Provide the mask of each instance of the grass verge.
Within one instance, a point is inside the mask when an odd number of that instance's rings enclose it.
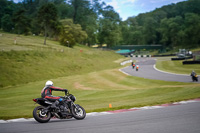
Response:
[[[16,85],[48,79],[53,78],[63,77],[80,74],[83,74],[94,71],[98,71],[111,68],[115,68],[119,67],[119,62],[113,62],[116,60],[123,57],[117,54],[112,51],[103,51],[89,48],[85,46],[76,46],[73,48],[69,48],[59,45],[57,41],[48,40],[47,45],[44,45],[40,42],[44,42],[42,37],[26,36],[17,36],[13,34],[8,34],[4,33],[0,38],[0,74],[1,72],[0,81],[0,90],[2,86],[3,87]],[[17,44],[13,44],[13,38],[17,38]]]
[[[161,58],[157,58],[156,67],[157,68],[160,70],[173,73],[182,74],[186,74],[190,75],[190,74],[193,70],[198,74],[200,74],[200,65],[198,64],[188,64],[184,65],[183,66],[182,61],[178,60],[180,61],[171,61],[171,57],[163,57]]]
[[[184,100],[196,98],[200,96],[200,84],[173,82],[153,80],[135,77],[125,75],[116,69],[112,69],[108,70],[104,70],[90,73],[82,75],[77,75],[52,79],[55,85],[60,87],[69,89],[71,93],[75,95],[77,99],[76,103],[80,104],[85,108],[87,112],[96,112],[110,110],[121,109],[135,107],[139,107],[149,105],[156,105],[164,103],[169,103]],[[32,117],[32,111],[36,106],[32,100],[34,98],[40,97],[40,92],[44,85],[45,81],[34,82],[18,86],[8,87],[1,89],[0,98],[1,102],[0,111],[0,119],[4,119],[19,118],[23,117],[28,118]],[[63,95],[63,92],[54,92],[54,95]],[[112,104],[113,108],[111,109],[109,108],[109,104]]]

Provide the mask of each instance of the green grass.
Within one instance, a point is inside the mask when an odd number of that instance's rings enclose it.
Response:
[[[0,70],[1,74],[0,79],[0,87],[4,87],[12,85],[16,85],[48,79],[53,79],[55,78],[87,73],[89,72],[102,70],[110,68],[114,68],[119,67],[119,62],[113,62],[116,60],[123,57],[111,51],[104,51],[93,49],[83,46],[76,46],[73,48],[67,48],[58,44],[58,42],[48,40],[46,46],[42,44],[43,38],[39,37],[25,36],[21,36],[15,48],[12,40],[17,35],[11,34],[6,34],[4,33],[0,40],[0,45],[1,49],[8,49],[0,52]],[[19,51],[19,48],[15,49],[18,45],[23,46]],[[6,45],[7,47],[3,46]],[[8,50],[11,49],[11,51]],[[79,51],[82,50],[82,52]]]
[[[120,109],[127,108],[135,107],[139,107],[147,105],[156,105],[166,103],[176,102],[177,101],[191,99],[199,97],[200,91],[200,84],[185,83],[173,82],[169,82],[156,80],[152,80],[129,76],[123,74],[116,69],[109,69],[90,73],[82,75],[77,75],[53,79],[54,85],[60,87],[69,89],[70,93],[74,94],[77,98],[77,103],[81,105],[85,108],[87,112],[100,111]],[[0,111],[0,119],[7,119],[23,117],[27,118],[32,117],[32,111],[36,106],[32,100],[34,98],[40,97],[40,93],[43,87],[46,80],[42,81],[39,81],[17,86],[10,87],[6,87],[1,89],[0,98],[1,102]],[[54,92],[53,95],[63,95],[63,92]],[[108,108],[109,104],[112,104],[113,108],[111,109]]]
[[[0,52],[0,69],[1,73],[0,80],[0,87],[5,87],[11,85],[15,85],[47,79],[52,79],[67,76],[79,74],[84,74],[93,71],[97,71],[109,68],[119,67],[119,64],[112,61],[120,57],[119,55],[115,55],[114,53],[110,52],[95,51],[91,51],[91,53],[86,52],[80,53],[79,51],[75,51],[70,53],[66,52],[66,53],[47,51],[20,51],[4,52]]]
[[[13,44],[13,38],[18,36],[11,34],[4,33],[0,38],[0,102],[0,119],[6,119],[19,118],[23,117],[28,118],[32,117],[32,111],[36,106],[32,100],[34,98],[40,97],[40,93],[44,85],[47,80],[52,80],[56,86],[68,89],[73,94],[77,97],[77,103],[83,106],[87,112],[112,110],[161,104],[196,98],[200,97],[200,84],[174,82],[160,81],[128,76],[118,71],[119,63],[128,59],[120,56],[111,51],[102,51],[79,45],[73,48],[67,48],[60,45],[56,41],[48,40],[46,46],[43,45],[43,37],[25,36],[20,36],[17,41],[17,44]],[[176,62],[172,62],[165,58],[160,58],[157,63],[157,68],[168,71],[172,71],[177,68],[187,70],[186,66],[182,66]],[[53,92],[54,95],[63,95],[63,92]],[[169,70],[165,65],[175,66]],[[112,104],[113,108],[109,109],[109,104]],[[190,68],[195,69],[195,65]],[[176,70],[173,72],[178,72],[181,70]],[[79,52],[81,48],[83,52]],[[184,73],[190,73],[190,69],[189,71]]]
[[[161,58],[158,58],[156,65],[156,69],[157,68],[161,70],[173,73],[182,74],[186,74],[190,75],[190,74],[193,70],[198,74],[200,74],[200,64],[196,64],[188,65],[190,64],[184,65],[182,64],[183,60],[181,61],[171,61],[171,57],[165,57]]]

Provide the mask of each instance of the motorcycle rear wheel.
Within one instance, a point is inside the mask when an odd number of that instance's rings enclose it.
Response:
[[[46,108],[42,106],[37,106],[33,111],[33,116],[35,120],[41,123],[45,123],[49,121],[51,118],[51,113],[49,112],[45,113],[43,110]]]
[[[84,108],[77,104],[76,103],[76,107],[74,106],[72,106],[71,111],[72,114],[75,119],[80,120],[84,119],[86,117],[86,113]]]

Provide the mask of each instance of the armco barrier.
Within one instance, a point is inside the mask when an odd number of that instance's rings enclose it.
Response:
[[[154,55],[151,57],[163,57],[172,56],[176,56],[176,54],[167,54],[165,55]]]
[[[126,65],[124,64],[134,62],[132,60],[129,60],[125,61],[119,64],[124,65]]]
[[[185,60],[185,57],[181,58],[171,58],[171,60]]]
[[[151,55],[132,55],[132,57],[151,57]]]
[[[185,65],[186,64],[200,64],[200,61],[183,61],[182,63]]]
[[[175,58],[171,58],[171,60],[179,60],[192,59],[194,57],[192,56],[190,57],[185,57]]]

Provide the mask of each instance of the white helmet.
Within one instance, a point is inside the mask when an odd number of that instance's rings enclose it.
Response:
[[[49,80],[49,81],[46,82],[45,86],[53,86],[53,82]]]

